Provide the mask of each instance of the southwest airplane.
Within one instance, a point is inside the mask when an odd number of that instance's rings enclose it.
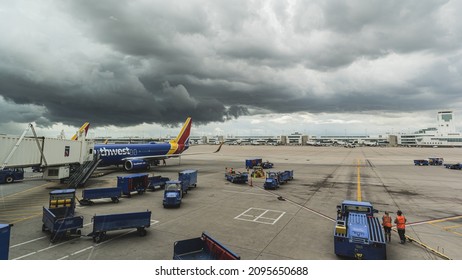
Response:
[[[99,144],[95,145],[95,150],[97,154],[102,160],[98,166],[122,165],[126,171],[131,171],[150,168],[151,163],[164,159],[172,157],[179,157],[185,150],[189,148],[189,138],[192,121],[190,117],[188,117],[176,139],[163,143],[158,143],[152,142],[145,144]],[[220,148],[215,152],[218,152],[221,147]]]

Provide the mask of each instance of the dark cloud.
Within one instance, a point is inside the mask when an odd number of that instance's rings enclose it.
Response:
[[[4,39],[0,44],[0,95],[3,99],[1,115],[14,122],[39,121],[42,126],[59,122],[78,126],[84,121],[91,121],[93,125],[130,126],[145,123],[176,125],[190,115],[198,123],[221,122],[242,116],[264,112],[279,113],[308,112],[316,113],[385,111],[389,112],[430,110],[460,103],[462,61],[460,53],[462,22],[456,13],[462,8],[460,3],[451,1],[306,1],[200,1],[67,1],[49,2],[44,6],[27,4],[21,1],[15,6],[2,5],[2,32]],[[5,114],[17,108],[19,114]]]

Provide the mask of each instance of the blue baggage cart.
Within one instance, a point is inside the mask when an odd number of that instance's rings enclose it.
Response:
[[[247,169],[251,169],[256,166],[261,166],[262,162],[262,158],[253,158],[249,159],[246,159],[245,162],[245,168]]]
[[[65,236],[69,236],[76,235],[80,236],[81,233],[80,228],[83,228],[83,216],[74,216],[74,212],[71,208],[67,207],[51,208],[50,209],[43,207],[42,226],[42,231],[49,231],[51,234],[50,241],[53,243]]]
[[[196,188],[197,186],[197,177],[198,173],[197,170],[185,170],[180,172],[179,173],[178,180],[182,182],[182,183],[187,189]]]
[[[121,197],[121,189],[119,188],[95,188],[93,189],[86,189],[82,191],[82,199],[79,201],[81,205],[91,205],[94,203],[91,199],[100,199],[109,198],[115,203],[119,202],[119,198]]]
[[[148,174],[133,174],[129,175],[123,176],[118,176],[117,187],[121,189],[123,195],[130,197],[132,192],[138,192],[138,194],[142,194],[146,191],[148,184]]]
[[[166,185],[166,182],[171,180],[167,177],[163,177],[159,175],[160,176],[156,176],[148,177],[148,189],[154,191],[157,189],[164,189]]]
[[[111,231],[132,228],[136,228],[140,236],[146,236],[146,229],[144,228],[150,227],[151,221],[151,211],[145,211],[143,212],[122,213],[116,214],[100,215],[96,215],[92,218],[93,224],[93,231],[87,236],[92,236],[94,242],[98,243],[105,239],[107,231]]]
[[[173,259],[176,260],[239,260],[240,256],[236,254],[229,249],[225,246],[213,238],[205,232],[203,232],[201,237],[190,239],[178,241],[174,242],[174,248]]]
[[[12,224],[0,224],[0,260],[8,260],[9,251],[10,243],[10,236]]]

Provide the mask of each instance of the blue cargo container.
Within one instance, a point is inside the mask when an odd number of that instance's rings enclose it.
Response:
[[[246,159],[245,162],[245,168],[247,169],[251,169],[256,166],[261,166],[262,162],[262,158],[254,158],[250,159]]]
[[[334,234],[334,249],[336,255],[351,258],[373,260],[381,260],[386,259],[386,243],[382,227],[378,218],[373,215],[377,212],[369,202],[363,202],[344,200],[342,204],[337,206],[337,217]]]
[[[148,180],[148,174],[132,174],[130,175],[122,176],[118,176],[117,187],[121,189],[123,195],[130,197],[132,192],[138,192],[138,194],[143,194],[146,190],[149,183]]]
[[[197,170],[186,170],[179,172],[178,180],[182,182],[183,188],[186,188],[186,192],[187,194],[187,189],[196,188],[197,186],[197,174],[198,176]]]
[[[82,199],[79,201],[81,205],[92,205],[93,203],[92,199],[98,199],[109,198],[115,203],[119,202],[119,198],[121,197],[121,189],[119,188],[95,188],[93,189],[86,189],[82,191]]]
[[[190,239],[178,241],[174,242],[174,246],[173,259],[176,260],[239,260],[241,256],[239,256],[226,247],[206,233],[204,231],[201,237]]]
[[[0,260],[8,260],[10,239],[11,228],[12,224],[0,224]]]
[[[145,211],[143,212],[124,213],[118,214],[96,215],[92,218],[93,224],[93,231],[87,236],[92,236],[94,242],[98,243],[102,241],[106,236],[106,232],[109,231],[125,229],[132,228],[136,228],[140,236],[145,236],[146,232],[145,228],[150,227],[151,221],[151,211]]]

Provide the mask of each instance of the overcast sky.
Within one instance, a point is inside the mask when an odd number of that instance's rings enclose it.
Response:
[[[0,1],[0,133],[19,134],[33,121],[40,135],[57,136],[63,128],[68,138],[86,121],[91,123],[90,136],[162,136],[177,133],[181,124],[190,115],[193,119],[193,135],[271,135],[288,134],[296,131],[312,135],[339,134],[380,134],[388,132],[410,132],[435,125],[437,110],[453,109],[457,120],[462,118],[462,1],[345,0],[305,1],[216,1],[190,0],[186,1],[126,0],[26,1]]]

